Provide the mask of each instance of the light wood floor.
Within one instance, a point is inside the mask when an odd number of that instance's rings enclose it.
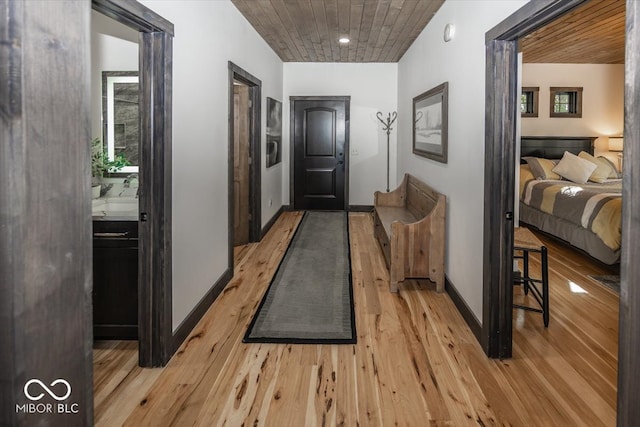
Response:
[[[352,345],[308,345],[242,344],[241,339],[300,218],[300,213],[284,213],[261,243],[247,245],[236,252],[236,275],[168,365],[161,369],[138,369],[135,342],[100,342],[95,349],[95,416],[97,426],[160,426],[223,425],[312,426],[331,425],[358,426],[497,425],[532,426],[615,426],[618,295],[589,279],[587,274],[610,274],[606,270],[542,237],[550,249],[551,318],[548,330],[543,327],[541,314],[514,310],[514,359],[500,361],[487,358],[447,294],[437,294],[429,281],[407,281],[396,295],[388,292],[388,275],[374,238],[369,214],[350,214],[351,249],[358,344]]]

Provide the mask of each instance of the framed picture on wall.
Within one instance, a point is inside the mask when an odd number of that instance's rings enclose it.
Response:
[[[413,98],[413,118],[414,122],[413,131],[413,153],[442,163],[447,163],[448,133],[448,81]]]
[[[275,165],[281,162],[282,154],[281,143],[282,131],[282,103],[267,96],[267,126],[266,130],[267,140],[266,156],[267,168]]]

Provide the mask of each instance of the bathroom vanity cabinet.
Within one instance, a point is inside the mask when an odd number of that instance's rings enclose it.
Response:
[[[94,219],[93,224],[93,326],[95,339],[138,339],[138,222],[132,220]]]

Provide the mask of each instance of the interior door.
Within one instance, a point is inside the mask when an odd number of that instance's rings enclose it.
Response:
[[[347,198],[348,147],[349,97],[324,97],[302,98],[292,97],[293,121],[294,173],[293,180],[294,210],[344,210]]]
[[[250,123],[249,110],[249,86],[239,84],[234,86],[234,200],[234,246],[244,245],[249,242],[250,211],[249,206],[250,191],[249,180],[249,136],[250,132],[249,127]]]

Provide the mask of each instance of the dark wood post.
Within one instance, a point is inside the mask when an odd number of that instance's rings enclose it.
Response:
[[[517,42],[509,40],[491,40],[486,45],[487,58],[486,73],[486,110],[485,165],[492,165],[485,168],[484,243],[484,263],[483,278],[485,291],[484,298],[483,325],[483,346],[490,357],[510,358],[511,354],[512,327],[511,323],[512,273],[510,268],[503,268],[505,264],[509,265],[513,254],[514,160],[517,106],[515,97],[510,95],[516,91],[517,53]],[[491,331],[500,331],[493,335]]]
[[[626,0],[626,46],[625,69],[625,104],[623,190],[621,277],[619,323],[618,384],[618,426],[634,425],[640,417],[640,406],[637,402],[640,378],[640,332],[638,326],[640,322],[640,271],[638,257],[640,237],[640,162],[636,159],[640,152],[640,4],[636,0]]]
[[[89,52],[90,3],[74,1],[22,1],[0,0],[0,228],[2,235],[0,239],[0,425],[41,425],[60,426],[91,425],[93,420],[91,297],[92,283],[90,181]]]

